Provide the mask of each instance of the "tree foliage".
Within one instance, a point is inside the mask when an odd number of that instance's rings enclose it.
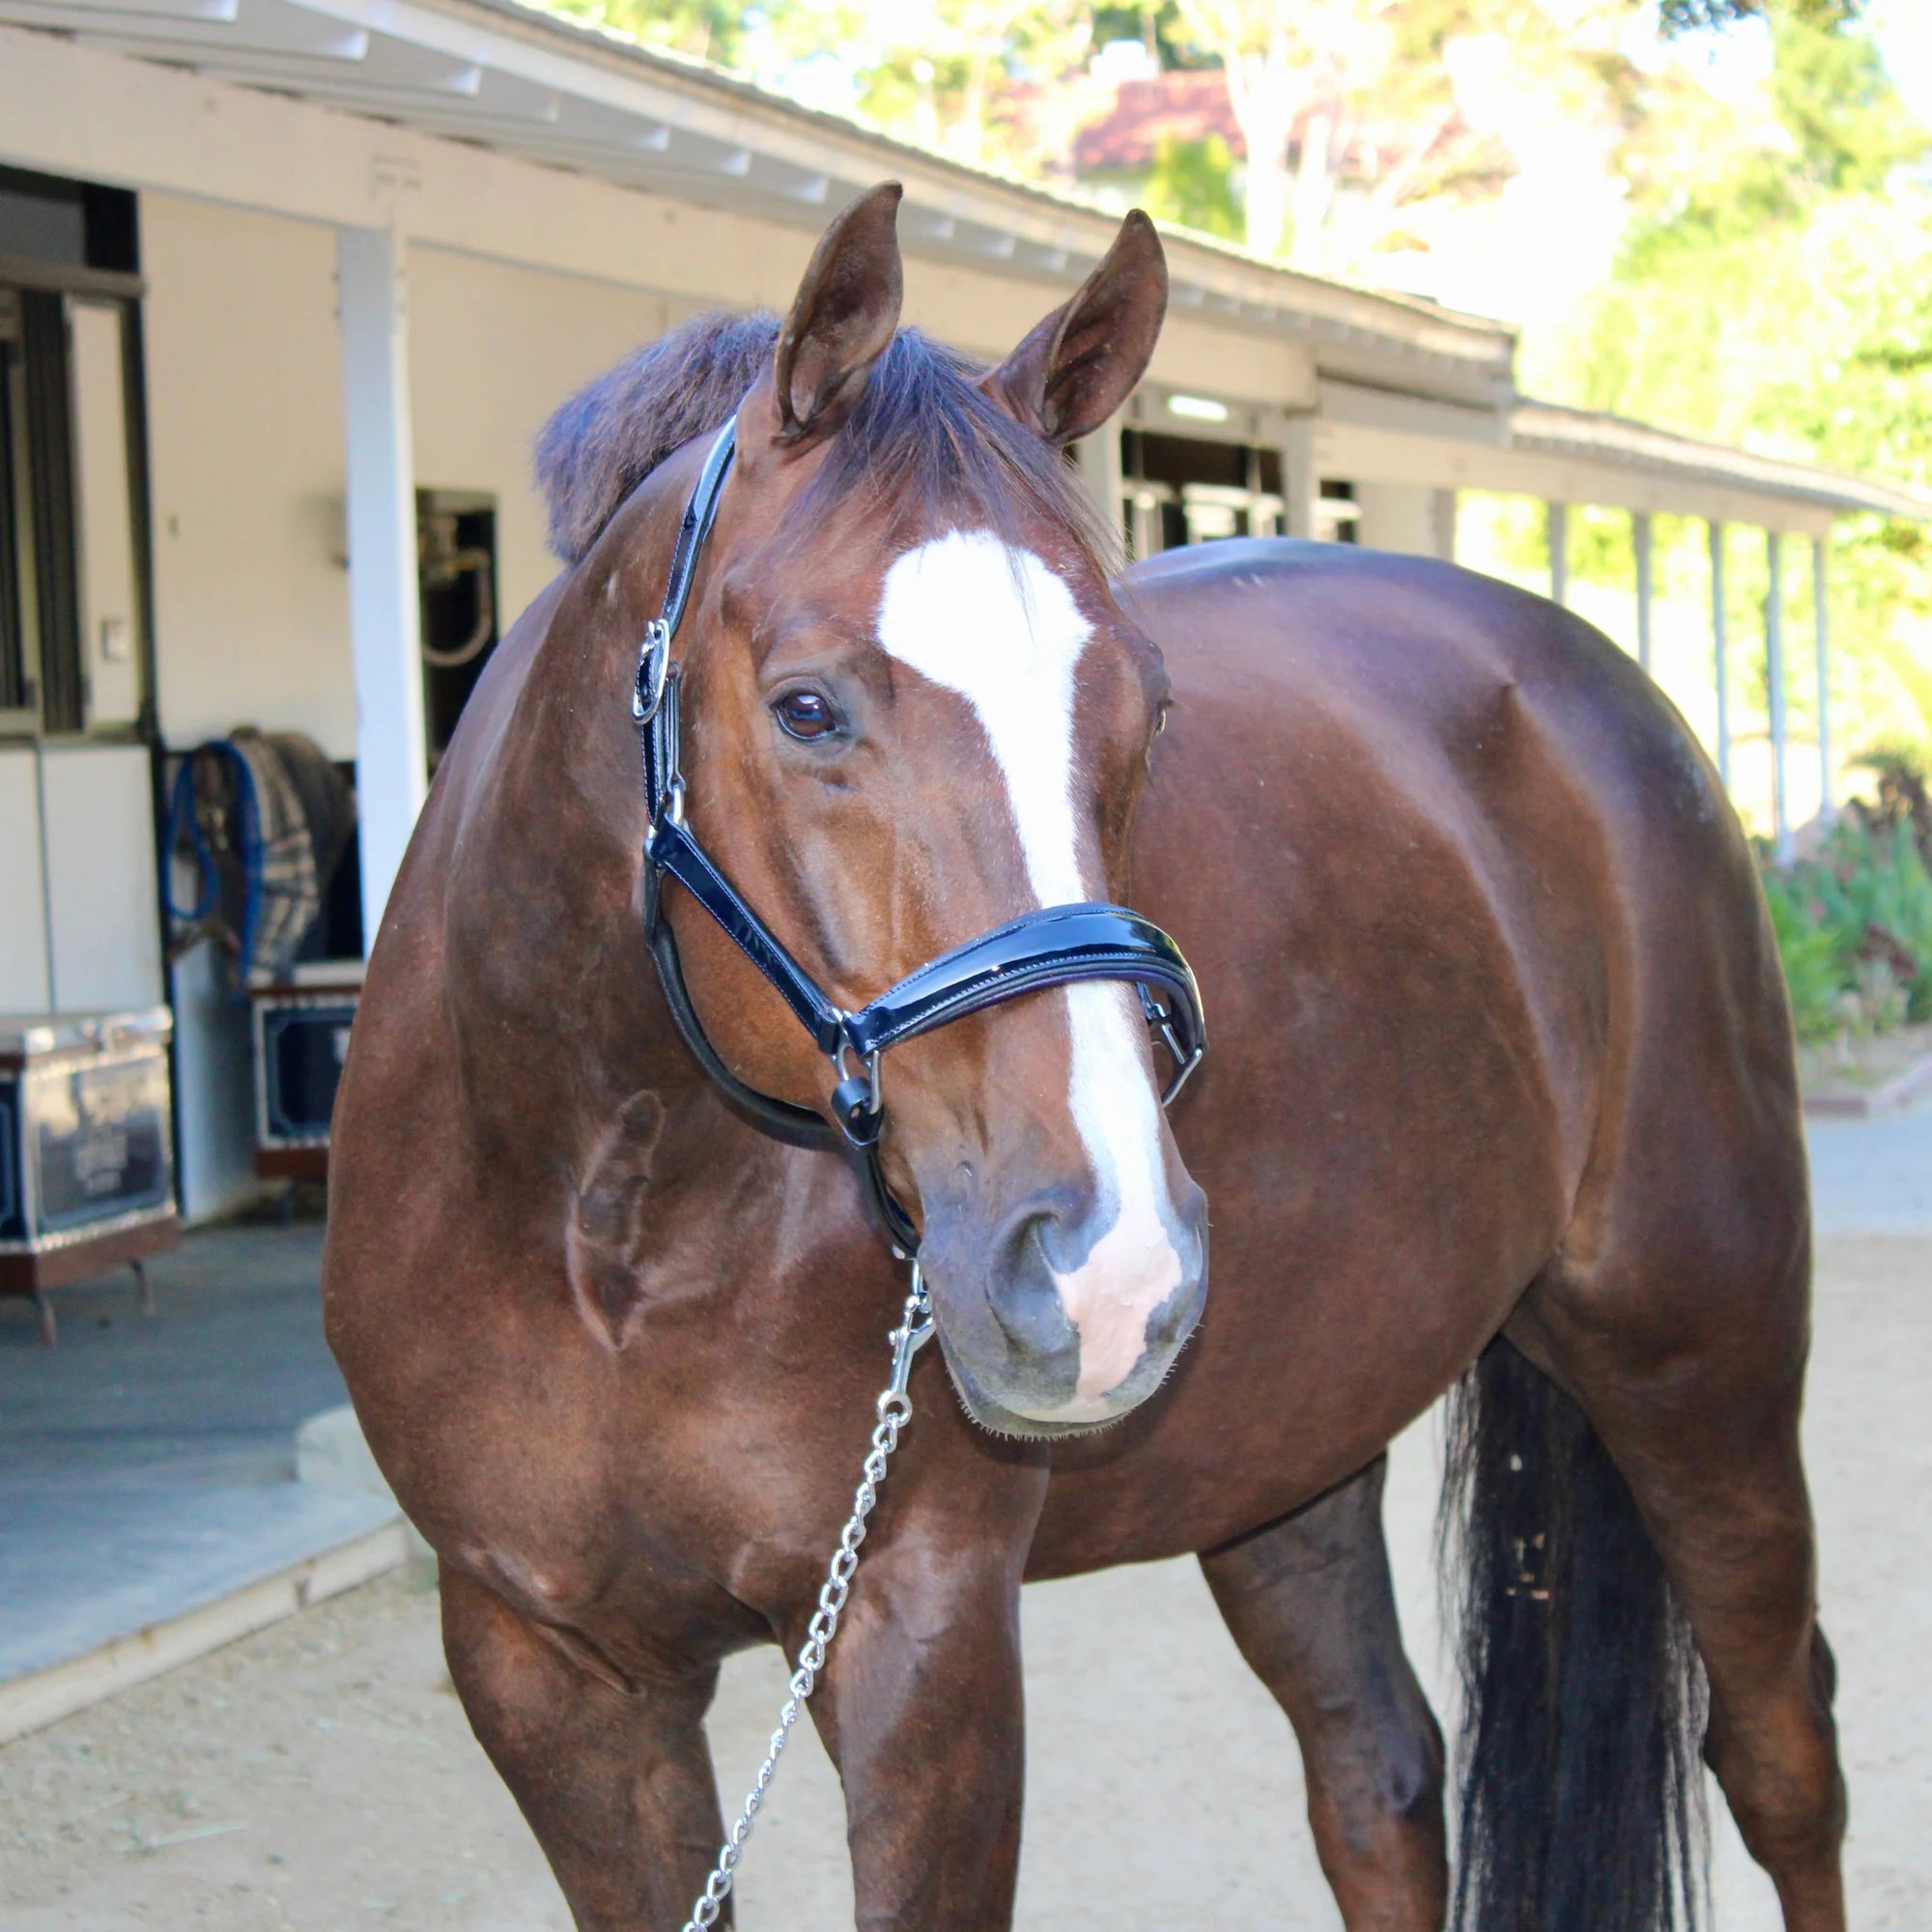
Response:
[[[1179,224],[1229,241],[1240,240],[1244,229],[1242,207],[1234,187],[1233,159],[1226,140],[1218,134],[1185,143],[1164,133],[1157,146],[1154,164],[1141,198],[1148,213],[1158,221]]]
[[[741,59],[755,14],[739,0],[544,0],[553,11],[619,32],[647,44],[667,48],[732,67]]]
[[[1092,43],[1092,0],[895,0],[871,14],[867,57],[858,70],[860,106],[873,121],[971,164],[1004,163],[1027,173],[1024,137],[1014,126],[1010,100],[1016,86],[1029,80],[1050,80],[1083,66]],[[810,14],[809,5],[793,10],[799,18]]]
[[[1733,26],[1746,20],[1765,17],[1776,1],[1768,6],[1767,0],[1660,0],[1660,27],[1667,38]],[[1816,24],[1833,28],[1849,25],[1864,13],[1865,0],[1794,0],[1786,11]]]
[[[1259,254],[1283,253],[1295,267],[1353,271],[1422,204],[1484,166],[1483,136],[1459,114],[1454,73],[1443,58],[1447,38],[1485,0],[1176,0],[1179,27],[1226,71],[1231,103],[1245,145],[1245,242]]]
[[[1612,276],[1564,325],[1523,343],[1526,385],[1577,402],[1782,455],[1932,487],[1932,195],[1923,173],[1932,139],[1904,113],[1858,11],[1772,0],[1768,19],[1774,64],[1760,117],[1690,99],[1669,103],[1633,175],[1634,208]],[[1842,521],[1833,535],[1832,575],[1840,702],[1858,729],[1932,743],[1932,542],[1919,525],[1866,517]],[[1801,720],[1810,698],[1801,685],[1792,694]],[[1759,629],[1747,607],[1742,636]]]

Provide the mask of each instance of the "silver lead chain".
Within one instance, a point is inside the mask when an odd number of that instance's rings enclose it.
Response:
[[[840,1534],[803,1645],[765,1758],[682,1932],[709,1932],[732,1889],[744,1847],[768,1792],[788,1739],[815,1687],[849,1595],[867,1523],[901,1433],[913,1412],[907,1389],[913,1358],[934,1330],[930,1303],[917,1261],[912,1262],[911,1286],[899,1326],[889,1335],[894,1350],[892,1380],[874,1404],[877,1420],[850,1515]]]

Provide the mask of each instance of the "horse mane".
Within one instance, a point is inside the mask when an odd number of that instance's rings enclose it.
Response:
[[[873,366],[861,398],[838,431],[802,511],[820,511],[855,493],[888,509],[908,499],[921,511],[976,512],[1006,537],[1019,536],[1029,512],[1061,524],[1098,567],[1109,569],[1116,549],[1074,470],[1059,449],[1017,422],[975,385],[982,366],[914,328],[901,328]],[[534,446],[535,475],[548,506],[551,547],[565,563],[580,562],[637,486],[681,446],[721,427],[775,353],[780,318],[763,310],[746,316],[713,311],[694,318],[636,352],[572,396],[549,418]],[[811,528],[818,516],[801,513],[794,527]]]

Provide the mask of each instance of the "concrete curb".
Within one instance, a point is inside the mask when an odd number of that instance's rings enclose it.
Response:
[[[1804,1113],[1815,1118],[1865,1119],[1899,1111],[1932,1088],[1932,1053],[1916,1060],[1887,1082],[1865,1094],[1834,1094],[1804,1097],[1803,1104]]]
[[[399,1520],[184,1614],[109,1642],[44,1670],[0,1684],[0,1745],[34,1731],[396,1568],[405,1562],[409,1548],[405,1524]]]

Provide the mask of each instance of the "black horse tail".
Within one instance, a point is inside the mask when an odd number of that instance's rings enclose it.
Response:
[[[1441,1536],[1446,1574],[1461,1590],[1461,1664],[1466,1712],[1461,1745],[1460,1854],[1451,1924],[1455,1932],[1664,1932],[1697,1925],[1706,1866],[1700,1750],[1707,1702],[1702,1667],[1632,1495],[1581,1408],[1501,1338],[1491,1345],[1452,1395]]]

